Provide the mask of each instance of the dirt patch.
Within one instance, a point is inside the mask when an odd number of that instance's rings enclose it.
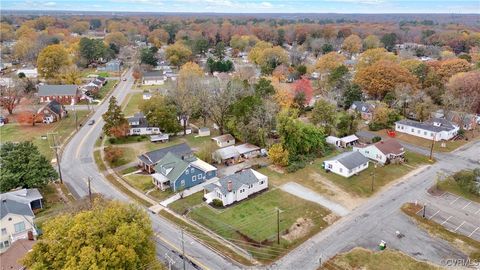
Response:
[[[433,196],[440,196],[444,194],[445,192],[443,191],[435,185],[434,185],[428,189],[428,193]]]
[[[286,232],[282,237],[283,238],[288,241],[291,242],[295,240],[303,237],[307,235],[314,226],[313,220],[306,218],[301,217],[296,220],[296,221]]]
[[[285,172],[283,168],[279,166],[275,165],[269,165],[268,168],[280,174],[285,174]]]
[[[325,194],[328,198],[340,204],[350,210],[354,209],[363,203],[365,199],[348,193],[324,177],[320,174],[314,172],[310,175],[313,181],[320,184],[321,187],[327,191]]]
[[[340,217],[334,214],[335,213],[330,213],[330,214],[324,217],[323,220],[329,224],[327,225],[331,225],[332,224],[340,218]]]

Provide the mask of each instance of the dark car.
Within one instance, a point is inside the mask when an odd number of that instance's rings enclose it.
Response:
[[[88,124],[89,125],[93,125],[95,123],[95,119],[94,121],[93,119],[89,121]]]

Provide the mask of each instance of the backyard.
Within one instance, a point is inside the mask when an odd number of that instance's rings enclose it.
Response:
[[[40,152],[50,160],[54,157],[53,151],[50,147],[49,142],[51,142],[51,138],[46,139],[47,133],[57,133],[56,138],[60,144],[64,143],[67,138],[75,129],[75,119],[74,114],[71,110],[68,117],[51,124],[38,123],[34,126],[26,124],[21,124],[13,122],[0,127],[0,139],[1,143],[8,141],[18,142],[30,140],[38,147]],[[79,124],[84,121],[89,112],[86,110],[77,110],[77,121]]]
[[[358,175],[347,178],[331,173],[327,173],[322,167],[322,162],[338,154],[337,151],[326,157],[315,160],[304,168],[292,173],[287,173],[283,174],[276,171],[269,167],[258,170],[268,176],[271,184],[279,186],[287,182],[296,182],[317,192],[335,196],[327,188],[326,181],[334,184],[343,190],[352,195],[360,197],[368,197],[378,190],[392,181],[401,177],[420,166],[428,163],[428,157],[415,153],[407,151],[405,155],[408,162],[401,165],[391,164],[384,166],[378,166],[376,168],[370,163],[369,167]],[[371,190],[371,184],[373,176],[373,172],[375,173],[374,190]]]
[[[203,203],[202,198],[203,193],[196,194],[173,203],[169,207],[178,213],[182,214],[188,211],[187,216],[228,240],[246,249],[258,260],[264,262],[271,262],[286,253],[309,237],[326,228],[337,217],[330,215],[330,211],[314,203],[302,199],[277,189],[262,193],[224,209],[217,209]],[[279,209],[280,225],[280,244],[277,244],[277,209]]]

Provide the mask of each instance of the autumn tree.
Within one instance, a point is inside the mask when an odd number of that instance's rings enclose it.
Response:
[[[155,47],[160,48],[162,45],[167,44],[169,36],[167,32],[163,29],[162,28],[158,28],[149,33],[148,38],[148,42],[149,42],[155,46]]]
[[[191,50],[186,47],[185,45],[180,42],[178,42],[169,46],[168,46],[165,52],[166,58],[172,65],[177,66],[177,67],[182,65],[188,61],[192,54]]]
[[[396,85],[401,84],[409,84],[416,87],[417,80],[407,69],[393,62],[381,60],[372,65],[358,71],[355,75],[355,83],[359,85],[365,93],[374,98],[381,99],[389,92],[394,91]]]
[[[82,76],[79,70],[76,65],[72,65],[68,66],[65,66],[60,69],[58,74],[57,76],[57,80],[62,84],[74,84],[78,85],[81,84],[82,80]]]
[[[375,35],[368,35],[363,41],[363,49],[365,50],[377,48],[384,46],[381,44],[380,39]]]
[[[37,62],[38,71],[41,76],[48,79],[54,78],[58,73],[61,68],[68,65],[69,61],[67,52],[62,45],[50,45],[43,49],[41,53],[39,54]]]
[[[350,56],[354,54],[359,53],[362,47],[362,41],[360,37],[356,35],[349,35],[344,41],[342,45],[342,49],[350,54]]]
[[[105,160],[110,164],[116,164],[122,157],[124,152],[122,148],[118,147],[110,146],[108,146],[104,148],[104,152]]]
[[[80,34],[84,34],[89,28],[89,23],[85,21],[75,21],[70,27],[70,31],[74,33]]]
[[[106,135],[111,136],[118,135],[118,133],[114,134],[113,133],[114,129],[118,128],[123,127],[128,123],[124,116],[120,106],[117,103],[117,99],[113,96],[112,96],[109,101],[109,105],[107,110],[102,116],[103,120],[104,118],[105,123],[103,127],[103,131]]]
[[[0,192],[6,192],[18,187],[27,188],[42,188],[57,177],[57,173],[52,166],[48,159],[40,153],[37,147],[31,141],[27,141],[18,143],[6,142],[0,146]]]
[[[444,82],[446,82],[454,75],[461,72],[466,72],[470,70],[471,69],[470,65],[466,60],[462,59],[454,58],[455,59],[451,59],[445,60],[440,62],[440,64],[436,70],[436,72]]]
[[[257,60],[257,62],[260,66],[263,74],[271,74],[274,69],[278,66],[282,64],[288,63],[288,58],[287,54],[284,49],[279,46],[275,46],[273,47],[264,49]]]
[[[378,61],[383,60],[387,60],[392,62],[396,62],[397,58],[393,53],[388,52],[383,48],[374,48],[376,49],[371,49],[367,50],[360,54],[356,67],[357,71],[361,69],[369,66],[372,65]]]
[[[316,101],[311,114],[310,118],[312,123],[322,126],[324,129],[326,134],[330,134],[332,128],[334,127],[336,119],[336,106],[329,102],[323,99],[321,99]]]
[[[346,59],[343,55],[339,54],[336,52],[331,52],[329,53],[321,56],[317,61],[315,66],[320,72],[324,72],[326,73],[330,72],[334,69],[344,64],[344,62]]]
[[[268,151],[268,156],[271,161],[276,165],[284,167],[288,165],[289,159],[289,155],[288,150],[284,149],[282,145],[283,144],[277,143],[272,145]]]
[[[14,83],[6,85],[0,85],[0,106],[6,110],[7,110],[10,115],[13,114],[13,111],[20,101],[25,94],[25,87],[24,83],[20,80],[15,80]]]
[[[176,108],[173,104],[169,102],[165,96],[156,95],[151,98],[141,103],[139,107],[140,111],[142,111],[147,119],[148,123],[152,125],[160,127],[164,132],[171,133],[176,133],[180,131],[181,127],[179,122],[177,118],[177,113]]]
[[[61,214],[46,221],[42,228],[43,234],[41,239],[36,242],[32,249],[23,260],[23,264],[30,269],[45,269],[49,268],[60,269],[86,269],[90,268],[101,269],[139,269],[143,268],[156,269],[163,269],[156,258],[154,238],[150,220],[145,211],[132,204],[128,205],[117,201],[107,201],[98,197],[88,210]]]
[[[372,120],[369,124],[369,129],[374,131],[386,128],[390,128],[396,121],[400,120],[400,118],[398,114],[394,109],[390,108],[384,103],[381,103],[377,104],[374,110]]]
[[[297,105],[304,106],[305,106],[309,104],[313,96],[313,89],[311,83],[311,82],[308,78],[304,77],[303,77],[299,80],[295,81],[294,85],[293,83],[293,88],[295,92],[295,95],[302,94],[304,97],[304,104],[299,104]]]
[[[450,78],[447,84],[447,88],[444,97],[444,102],[451,107],[461,112],[480,113],[480,71],[476,70],[471,72],[461,73],[454,75]]]
[[[119,48],[124,46],[128,44],[128,40],[126,36],[121,32],[114,32],[106,35],[104,40],[106,44],[114,44]]]

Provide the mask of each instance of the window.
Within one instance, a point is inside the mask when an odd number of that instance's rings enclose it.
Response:
[[[428,132],[424,131],[424,135],[427,135],[427,133]]]
[[[415,131],[413,127],[411,130],[411,132],[414,132]]]
[[[6,228],[2,228],[1,231],[1,235],[6,235],[7,233],[7,232]]]
[[[189,170],[187,169],[185,172],[186,176],[187,175],[189,174]]]
[[[181,185],[182,187],[185,186],[185,180],[181,180]]]
[[[203,178],[201,173],[197,175],[198,180],[199,179],[202,179]]]
[[[365,151],[366,154],[369,154],[369,151]]]
[[[433,133],[430,133],[430,136],[433,137]]]
[[[328,164],[328,168],[331,169],[333,167],[332,164]]]
[[[7,241],[3,241],[5,242],[3,243],[5,248],[10,246],[10,244],[8,240]]]
[[[15,224],[14,223],[15,232],[17,233],[25,231],[25,224],[24,222],[20,222]]]
[[[264,184],[264,183],[263,179],[261,182],[260,180],[260,185]]]
[[[343,172],[343,169],[341,168],[338,169],[340,170],[338,171]]]
[[[3,249],[4,247],[4,246],[3,242],[0,242],[0,249]]]
[[[194,169],[192,167],[191,170],[192,174],[194,171]]]
[[[196,181],[197,179],[197,177],[196,176],[192,176],[192,181]]]

